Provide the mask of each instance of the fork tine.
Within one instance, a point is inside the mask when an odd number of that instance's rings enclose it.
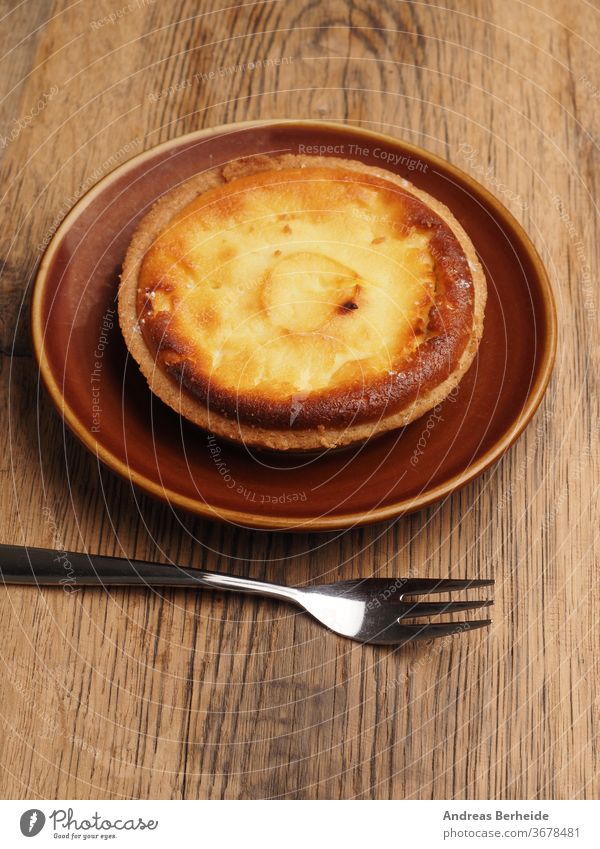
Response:
[[[400,588],[400,592],[407,595],[449,592],[494,585],[495,581],[490,579],[428,579],[412,578],[405,581]]]
[[[452,602],[414,602],[416,603],[405,602],[403,612],[399,615],[398,619],[425,616],[432,616],[444,613],[455,613],[493,605],[494,601],[490,599],[485,600],[462,601]]]
[[[492,619],[457,622],[411,624],[394,623],[366,642],[377,644],[388,644],[400,645],[417,640],[429,639],[450,636],[485,627],[491,625]]]

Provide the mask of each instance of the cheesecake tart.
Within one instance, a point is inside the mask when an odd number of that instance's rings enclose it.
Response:
[[[154,393],[182,416],[214,434],[254,447],[278,450],[316,450],[351,444],[406,425],[439,404],[453,391],[472,363],[482,334],[486,292],[485,277],[471,241],[455,217],[442,203],[391,172],[343,158],[289,155],[251,157],[199,174],[162,197],[140,222],[125,257],[119,292],[119,322],[129,350]]]

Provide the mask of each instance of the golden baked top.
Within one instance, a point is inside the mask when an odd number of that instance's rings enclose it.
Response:
[[[143,337],[158,363],[203,403],[242,422],[278,427],[348,424],[401,409],[447,378],[455,368],[472,334],[474,291],[470,267],[461,244],[446,222],[427,204],[397,183],[338,164],[261,170],[212,187],[180,210],[155,240],[143,258],[138,277],[137,310]]]

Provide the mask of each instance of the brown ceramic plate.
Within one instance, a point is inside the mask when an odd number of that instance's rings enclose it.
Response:
[[[65,421],[86,447],[108,466],[146,492],[195,513],[253,527],[297,529],[335,529],[390,518],[438,501],[479,475],[502,455],[530,421],[546,389],[555,356],[556,320],[553,298],[546,272],[530,240],[509,212],[480,185],[450,164],[415,146],[361,129],[322,122],[292,121],[266,124],[255,122],[205,130],[172,140],[132,159],[104,178],[70,212],[50,242],[39,269],[32,302],[33,343],[43,381]],[[258,455],[219,441],[183,420],[151,394],[135,363],[129,358],[116,319],[116,297],[121,263],[135,226],[157,198],[196,173],[249,153],[315,152],[323,146],[331,153],[391,169],[447,204],[470,235],[487,274],[488,292],[484,334],[476,361],[453,395],[432,413],[404,428],[362,446],[316,456]]]

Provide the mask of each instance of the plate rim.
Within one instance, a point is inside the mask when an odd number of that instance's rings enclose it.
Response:
[[[489,469],[517,440],[536,412],[546,391],[555,361],[557,345],[557,316],[555,299],[548,274],[536,248],[521,224],[497,198],[469,174],[441,157],[421,147],[386,134],[351,124],[313,119],[260,119],[224,124],[205,128],[172,138],[137,154],[107,173],[76,201],[54,232],[40,259],[34,282],[30,308],[30,328],[33,350],[43,384],[62,419],[87,450],[119,476],[153,497],[204,518],[265,530],[320,531],[340,530],[392,519],[417,511],[441,500],[469,483]],[[71,225],[107,185],[135,166],[163,151],[189,141],[215,135],[221,135],[255,127],[271,127],[275,126],[328,127],[344,133],[361,135],[391,146],[400,145],[416,158],[425,158],[465,183],[476,194],[484,197],[500,218],[507,222],[520,240],[534,268],[542,300],[546,331],[546,337],[538,375],[519,414],[496,442],[475,462],[470,464],[443,483],[418,495],[366,511],[315,517],[278,517],[272,514],[258,514],[226,508],[220,509],[162,486],[129,466],[97,440],[81,422],[71,407],[54,378],[46,354],[42,321],[42,302],[50,266],[63,237]]]

